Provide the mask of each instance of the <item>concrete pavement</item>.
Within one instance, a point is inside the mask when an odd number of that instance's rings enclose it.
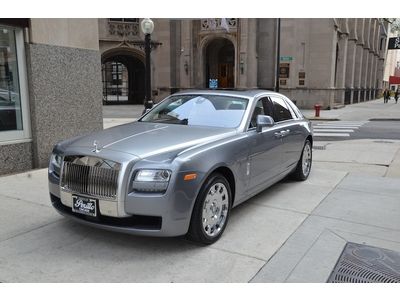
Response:
[[[352,140],[344,141],[316,142],[313,154],[314,158],[312,174],[306,182],[282,181],[234,209],[223,237],[215,245],[204,247],[191,243],[182,238],[153,238],[139,237],[103,231],[77,224],[62,217],[51,207],[47,187],[46,168],[0,178],[0,282],[325,282],[333,268],[346,242],[348,241],[400,251],[400,140]],[[134,119],[138,115],[128,118],[115,112],[103,121],[105,125],[114,126]],[[369,102],[369,107],[351,108],[352,114],[363,115],[366,119],[375,103]],[[349,109],[340,115],[351,118]]]

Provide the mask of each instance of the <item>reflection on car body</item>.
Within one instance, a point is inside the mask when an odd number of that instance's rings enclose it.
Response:
[[[306,180],[311,170],[313,140],[311,124],[288,98],[280,94],[263,90],[235,91],[198,90],[180,92],[168,97],[135,122],[115,127],[85,136],[63,141],[54,147],[49,166],[49,187],[52,204],[62,214],[83,223],[106,229],[135,234],[158,236],[173,236],[186,235],[196,241],[209,244],[218,240],[226,227],[231,209],[290,174],[298,180]]]

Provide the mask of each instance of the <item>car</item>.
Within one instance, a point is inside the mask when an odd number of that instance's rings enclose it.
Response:
[[[50,160],[48,176],[51,202],[58,212],[79,222],[100,228],[139,235],[158,236],[186,236],[199,243],[212,244],[220,238],[226,228],[232,208],[249,199],[289,175],[298,180],[306,180],[311,172],[313,135],[311,122],[305,118],[292,101],[282,94],[264,90],[187,90],[171,95],[156,105],[136,121],[58,143],[54,148]]]

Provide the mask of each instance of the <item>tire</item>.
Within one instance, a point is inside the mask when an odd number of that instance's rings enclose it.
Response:
[[[187,236],[190,240],[208,245],[216,242],[222,235],[226,227],[230,213],[232,199],[232,195],[229,183],[224,176],[218,173],[215,173],[210,175],[210,176],[203,185],[197,197],[193,210],[188,233]]]
[[[305,142],[300,159],[297,164],[296,168],[292,175],[292,178],[299,181],[303,181],[307,179],[311,171],[312,161],[312,149],[311,142],[307,139]]]

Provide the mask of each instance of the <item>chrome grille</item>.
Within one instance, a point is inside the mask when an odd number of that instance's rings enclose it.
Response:
[[[62,172],[61,187],[68,191],[88,195],[105,198],[115,198],[117,194],[119,170],[116,169],[93,166],[78,164],[73,163],[75,162],[64,161],[63,169]]]

